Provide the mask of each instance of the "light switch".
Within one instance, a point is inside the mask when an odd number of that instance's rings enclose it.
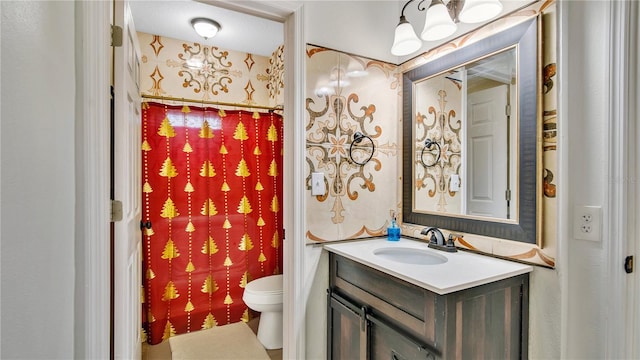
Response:
[[[325,194],[325,192],[324,173],[318,172],[314,172],[312,173],[311,182],[311,195],[314,196],[320,196]]]
[[[460,180],[459,175],[455,174],[452,174],[450,177],[450,185],[449,189],[451,192],[455,192],[460,191]]]

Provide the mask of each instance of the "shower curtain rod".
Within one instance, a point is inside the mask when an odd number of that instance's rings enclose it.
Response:
[[[147,99],[164,100],[182,102],[188,102],[196,104],[218,105],[225,106],[238,107],[260,109],[264,109],[272,111],[277,110],[283,110],[283,107],[273,107],[257,105],[251,105],[235,103],[221,102],[210,101],[200,100],[181,98],[160,96],[148,95],[142,94],[141,97]]]

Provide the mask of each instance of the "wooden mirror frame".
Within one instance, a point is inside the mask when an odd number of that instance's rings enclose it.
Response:
[[[540,173],[541,147],[539,143],[541,122],[539,107],[540,93],[538,77],[539,72],[538,53],[538,18],[533,18],[492,36],[450,53],[404,73],[403,80],[403,222],[426,226],[443,228],[449,230],[523,242],[537,244],[540,237],[539,223],[541,219],[541,177]],[[413,83],[447,70],[455,68],[500,51],[517,44],[518,94],[519,111],[518,126],[519,147],[518,152],[518,223],[507,223],[488,219],[465,218],[455,216],[413,212],[413,171],[414,163],[413,148],[414,138]]]

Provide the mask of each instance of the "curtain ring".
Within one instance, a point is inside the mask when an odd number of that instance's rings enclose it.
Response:
[[[350,145],[349,152],[349,156],[353,163],[360,165],[364,165],[368,162],[370,161],[373,156],[375,149],[375,145],[373,141],[369,136],[365,135],[360,132],[355,132],[353,136],[353,140]],[[360,144],[364,138],[369,140],[371,142],[371,146],[372,146],[371,152],[366,160],[362,162],[359,162],[354,159],[352,152],[353,152],[354,144]]]
[[[420,156],[420,160],[422,164],[426,167],[431,167],[437,164],[440,158],[441,154],[441,147],[437,141],[427,138],[425,142],[425,146],[422,149]],[[436,145],[438,149],[437,148],[437,153],[435,154],[436,158],[434,162],[428,165],[424,160],[424,154],[426,149],[431,149],[432,145]]]

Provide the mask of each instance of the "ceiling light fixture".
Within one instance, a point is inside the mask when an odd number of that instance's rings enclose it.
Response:
[[[210,38],[214,37],[221,28],[220,24],[210,19],[206,18],[195,18],[191,20],[191,24],[194,29],[198,35],[202,37],[206,40]]]
[[[427,0],[421,0],[418,4],[418,10],[423,12],[426,8],[425,24],[421,36],[422,40],[427,41],[435,41],[443,39],[455,33],[458,21],[466,23],[477,23],[486,21],[495,17],[501,13],[503,7],[500,0],[443,0],[432,0],[428,8],[421,5]],[[391,49],[391,53],[396,56],[403,56],[408,55],[418,50],[422,47],[422,43],[415,32],[413,28],[404,15],[405,10],[409,4],[416,0],[410,0],[405,3],[402,9],[399,23],[396,27],[394,41]]]

